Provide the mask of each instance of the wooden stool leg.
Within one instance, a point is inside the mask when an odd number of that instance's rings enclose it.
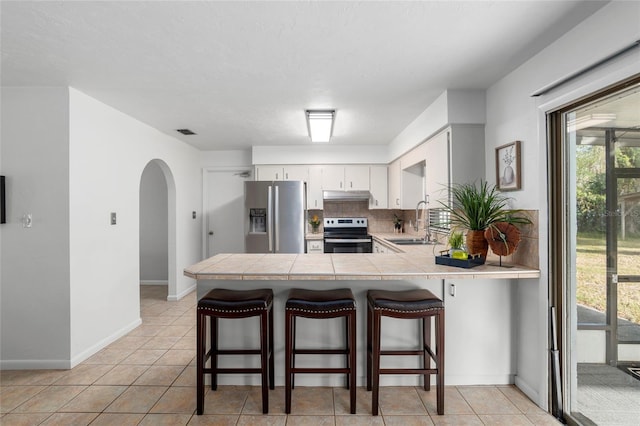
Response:
[[[357,353],[356,348],[356,312],[354,309],[347,318],[348,322],[349,346],[348,346],[350,361],[349,368],[350,366],[350,410],[351,414],[356,414],[356,365],[356,357]]]
[[[275,381],[274,379],[275,375],[274,352],[274,330],[273,309],[273,305],[269,309],[269,320],[268,318],[269,326],[269,339],[268,343],[269,347],[269,384],[271,390],[275,389]]]
[[[260,316],[260,324],[261,322],[260,332],[261,365],[261,376],[262,398],[263,414],[268,414],[268,343],[269,339],[268,332],[268,311],[263,311]]]
[[[429,369],[431,362],[431,358],[429,353],[427,349],[431,346],[431,317],[422,317],[423,339],[423,367],[425,370]],[[426,373],[423,377],[424,382],[423,387],[425,391],[430,391],[430,374]]]
[[[444,343],[445,339],[444,334],[444,324],[445,316],[444,309],[440,309],[436,317],[436,330],[437,336],[436,349],[437,375],[437,412],[440,416],[444,414],[444,363],[445,358],[444,351]]]
[[[211,330],[211,366],[212,370],[211,379],[211,390],[217,390],[217,379],[218,357],[218,318],[214,316],[210,316],[210,320],[211,324],[210,328]]]
[[[345,322],[344,326],[345,338],[344,346],[346,350],[345,355],[345,364],[347,369],[351,368],[350,357],[350,314],[344,317]],[[345,373],[345,381],[346,389],[350,389],[351,384],[350,381],[350,372]]]
[[[286,311],[285,316],[285,414],[291,414],[291,399],[292,379],[292,375],[291,371],[292,367],[292,328],[293,316],[290,311]]]
[[[203,414],[204,398],[204,364],[205,360],[204,351],[206,350],[205,343],[206,338],[205,324],[205,319],[204,315],[197,311],[197,325],[196,329],[197,339],[197,379],[196,377],[197,385],[197,408],[196,412],[198,416]]]
[[[381,333],[381,312],[374,310],[373,315],[372,358],[372,415],[377,416],[379,409],[379,390],[380,368]]]
[[[366,350],[366,388],[368,392],[372,390],[371,376],[372,362],[372,332],[373,334],[372,325],[372,309],[370,304],[368,302],[367,307],[367,323],[366,327],[367,331]]]

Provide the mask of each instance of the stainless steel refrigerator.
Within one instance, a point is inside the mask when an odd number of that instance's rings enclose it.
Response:
[[[305,247],[305,183],[301,181],[245,181],[245,253],[304,253]]]

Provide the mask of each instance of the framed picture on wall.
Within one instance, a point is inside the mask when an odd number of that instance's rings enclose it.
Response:
[[[511,191],[521,189],[521,154],[520,141],[516,141],[497,147],[495,151],[496,161],[496,176],[497,188],[502,191]]]

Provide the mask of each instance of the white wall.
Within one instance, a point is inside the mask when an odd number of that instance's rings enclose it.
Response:
[[[450,124],[485,124],[485,92],[478,90],[446,90],[397,136],[389,144],[388,162],[392,161],[426,140]]]
[[[200,152],[200,164],[202,168],[213,167],[225,167],[248,166],[252,166],[251,155],[251,149],[245,150],[232,150],[210,151],[204,151]]]
[[[539,243],[541,280],[521,280],[518,287],[519,335],[516,384],[542,407],[547,407],[547,376],[548,342],[547,338],[548,274],[548,223],[546,141],[545,112],[613,83],[640,71],[640,57],[638,51],[597,71],[584,75],[575,81],[540,98],[530,97],[535,91],[603,58],[640,38],[640,2],[612,2],[601,9],[524,64],[491,87],[487,92],[487,119],[485,131],[487,181],[494,182],[494,148],[514,140],[522,140],[522,190],[508,194],[514,197],[516,208],[540,209],[540,236]]]
[[[2,369],[38,367],[43,368],[66,368],[70,352],[69,226],[68,143],[68,91],[64,88],[1,88],[1,136],[2,142],[1,173],[6,176],[7,204],[7,223],[2,225],[2,255],[0,271],[1,303],[0,315],[1,331],[0,356]],[[33,223],[32,228],[23,228],[21,218],[24,213],[32,213]]]
[[[182,275],[182,268],[200,260],[201,234],[201,182],[197,150],[73,89],[70,89],[70,159],[71,329],[71,352],[72,364],[78,362],[139,323],[139,192],[142,172],[149,161],[160,158],[169,168],[169,223],[175,221],[175,232],[169,232],[169,298],[178,298],[194,289],[196,283]],[[117,212],[118,225],[110,225],[110,212]],[[197,219],[192,219],[192,211],[197,211]]]
[[[329,143],[325,144],[320,144],[297,146],[254,146],[252,150],[252,164],[371,164],[381,163],[386,164],[388,161],[388,148],[384,145],[355,145],[341,146]]]
[[[2,173],[7,176],[8,204],[8,223],[2,225],[1,294],[1,368],[70,368],[140,323],[139,297],[139,195],[142,172],[149,161],[154,160],[160,165],[168,183],[169,221],[174,229],[168,234],[170,298],[176,299],[195,289],[195,283],[181,274],[183,268],[200,260],[201,234],[201,177],[198,151],[174,138],[167,136],[73,89],[65,88],[2,88]],[[26,212],[33,214],[33,228],[23,228],[19,218]],[[110,225],[110,212],[117,212],[117,225]],[[192,211],[196,211],[197,219],[192,219]]]
[[[153,284],[166,284],[168,280],[168,192],[164,174],[161,168],[154,162],[150,162],[145,168],[141,178],[140,191],[140,279],[142,283]]]

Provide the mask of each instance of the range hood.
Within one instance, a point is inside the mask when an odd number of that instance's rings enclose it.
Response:
[[[350,191],[328,190],[324,190],[323,193],[323,199],[330,201],[367,201],[370,199],[371,195],[369,191]]]

